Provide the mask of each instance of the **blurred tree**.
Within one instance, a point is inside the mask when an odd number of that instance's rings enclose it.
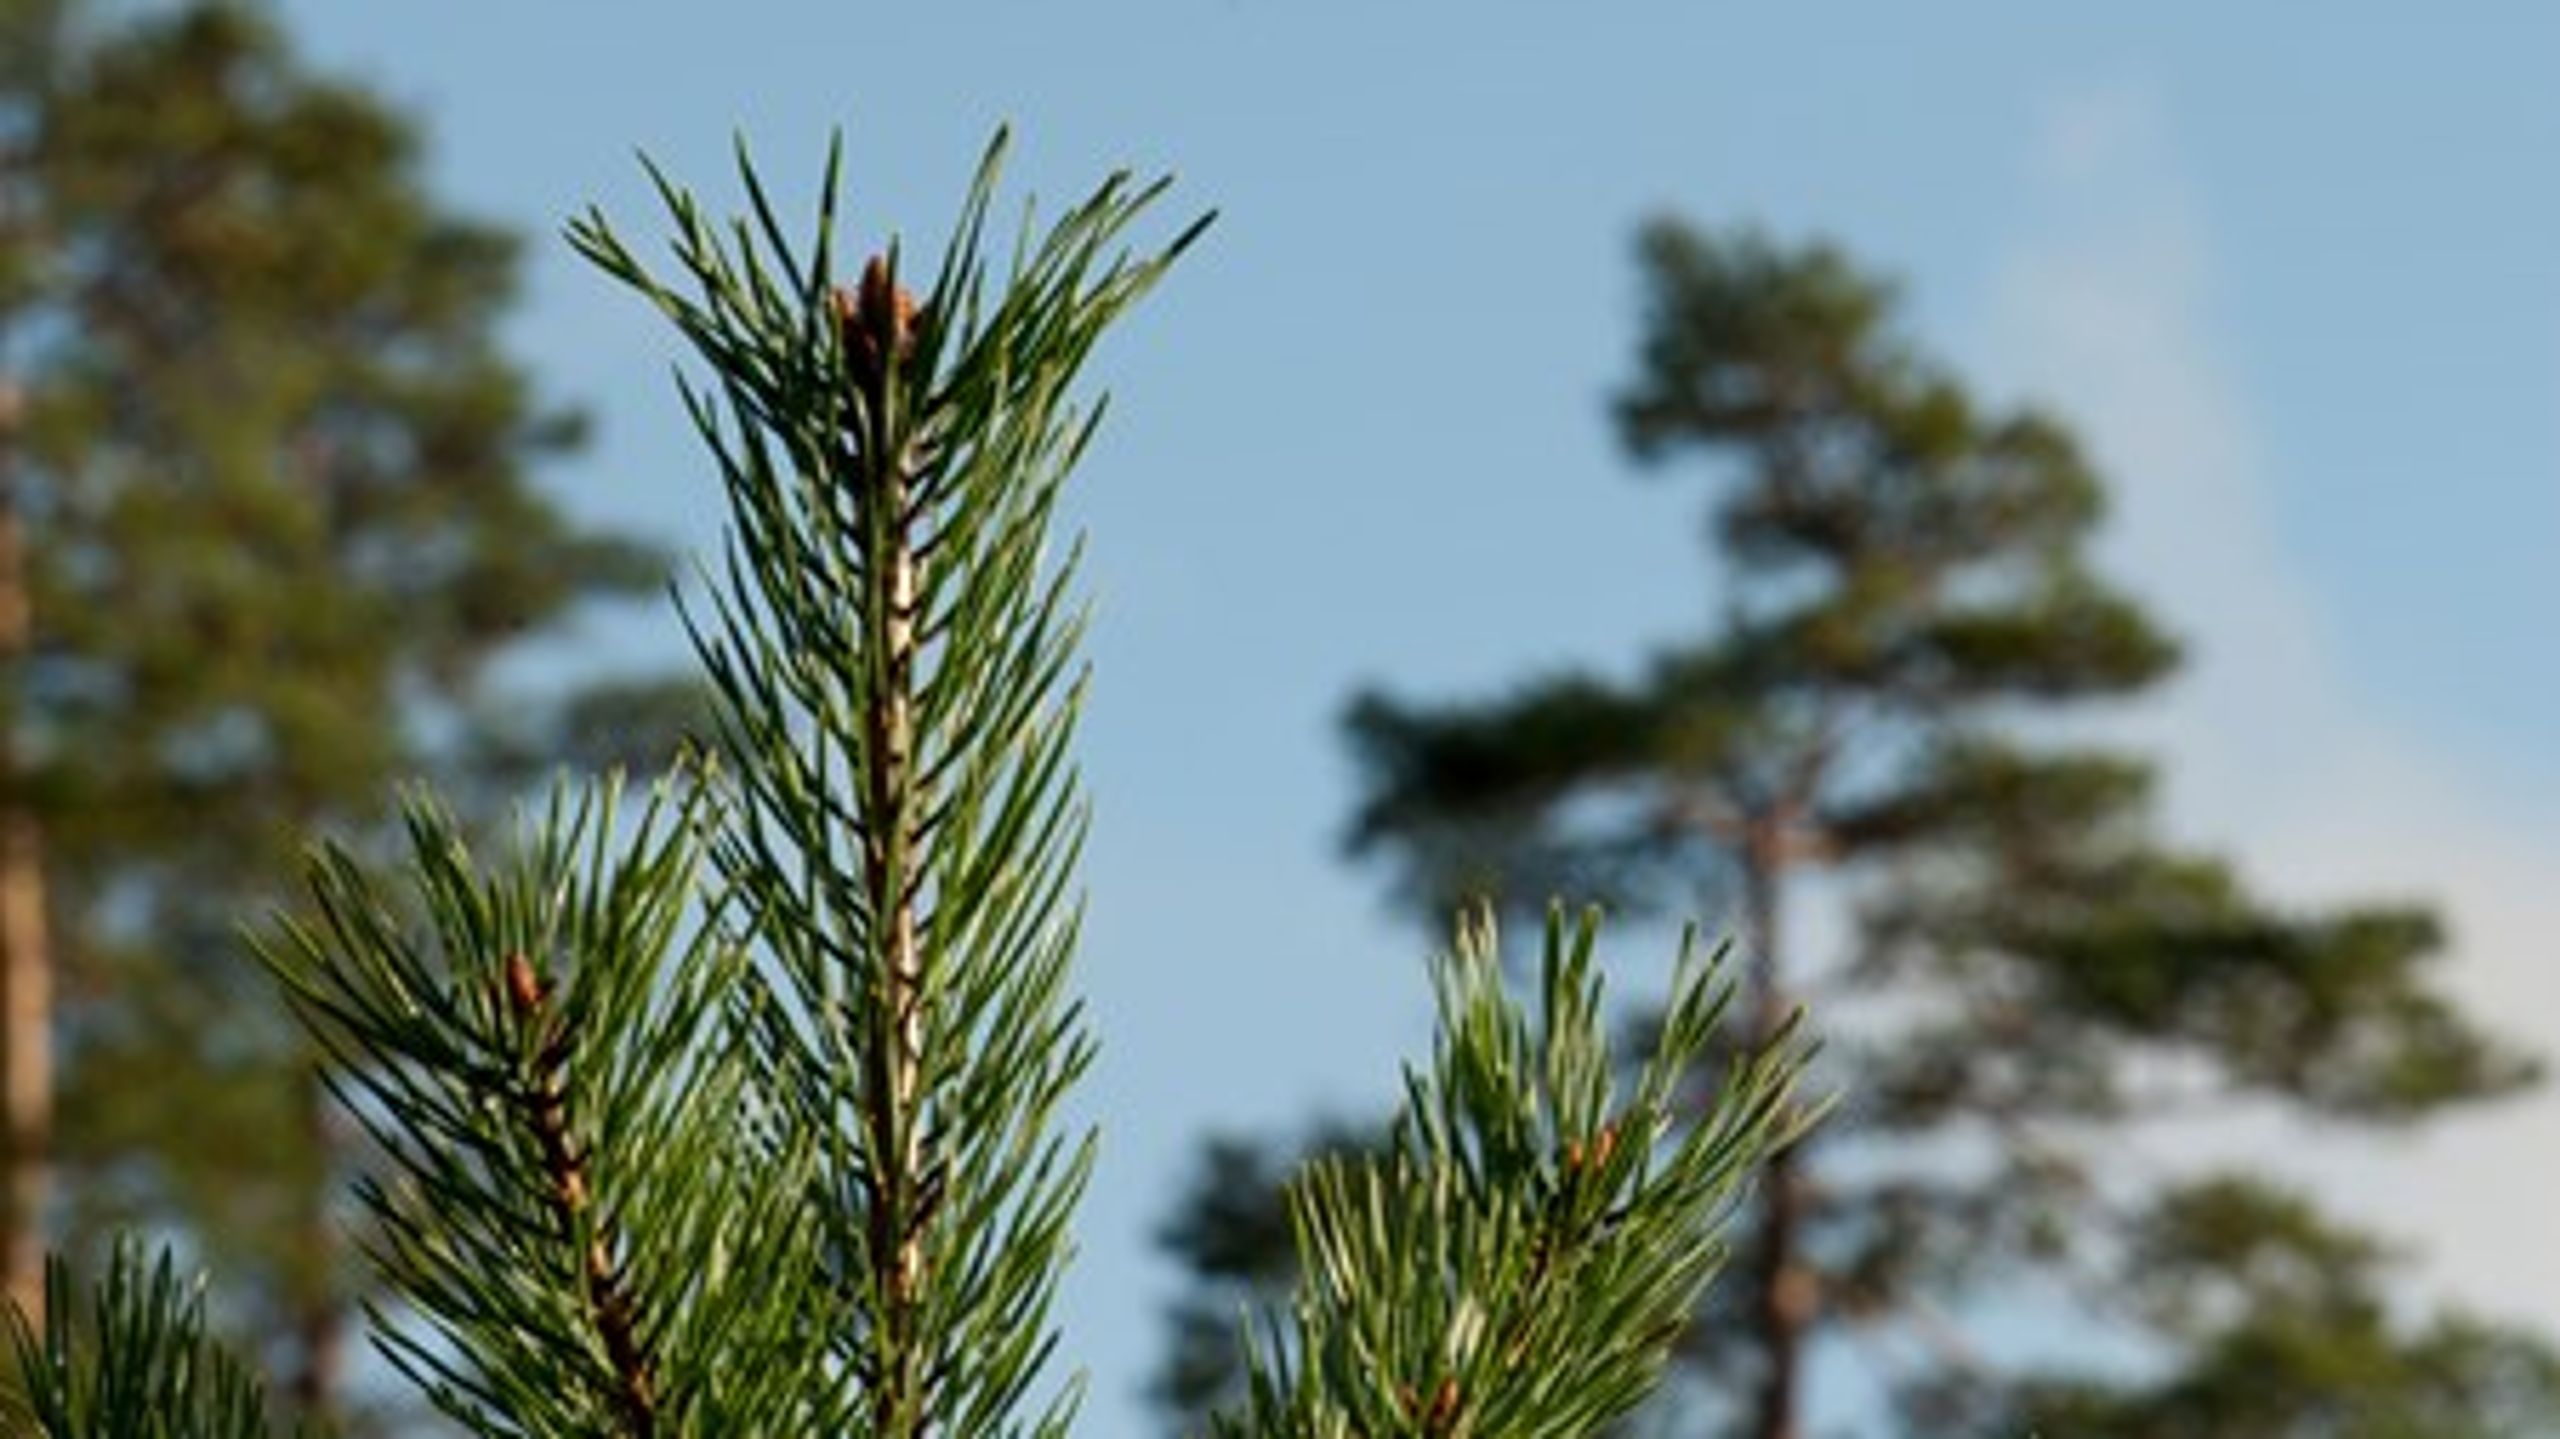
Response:
[[[2163,848],[2146,817],[2151,771],[2123,754],[2029,742],[2027,721],[2146,691],[2175,667],[2174,645],[2088,564],[2101,486],[2069,434],[2049,416],[1989,411],[1894,330],[1892,291],[1834,251],[1662,223],[1641,238],[1647,304],[1640,370],[1617,406],[1625,439],[1640,462],[1699,457],[1720,485],[1709,532],[1726,592],[1719,624],[1629,680],[1562,674],[1487,701],[1423,707],[1371,692],[1352,703],[1347,728],[1367,777],[1350,847],[1395,862],[1399,896],[1425,915],[1472,894],[1526,906],[1561,891],[1639,910],[1697,905],[1734,912],[1753,968],[1740,1043],[1762,1039],[1802,1000],[1818,998],[1841,1115],[1771,1167],[1756,1196],[1747,1266],[1695,1325],[1688,1352],[1729,1430],[1758,1439],[1799,1439],[1807,1347],[1837,1326],[1911,1325],[1942,1359],[1911,1385],[1910,1411],[2088,1435],[2341,1433],[2273,1419],[2320,1410],[2336,1364],[2354,1363],[2376,1412],[2444,1413],[2477,1385],[2501,1384],[2531,1424],[2459,1432],[2548,1433],[2560,1420],[2549,1358],[2513,1337],[2462,1325],[2403,1334],[2377,1300],[2369,1254],[2294,1202],[2228,1184],[2145,1203],[2122,1153],[2128,1133],[2199,1104],[2397,1125],[2528,1084],[2536,1067],[2480,1034],[2431,987],[2439,925],[2414,907],[2287,913],[2250,896],[2222,862]],[[2185,1261],[2130,1263],[2153,1302],[2129,1314],[2170,1376],[2153,1385],[2007,1388],[1941,1316],[2038,1272],[2091,1277],[2161,1244]],[[1229,1142],[1214,1150],[1164,1237],[1213,1297],[1265,1292],[1287,1261],[1267,1241],[1270,1163]],[[1194,1297],[1158,1394],[1185,1415],[1233,1386]],[[1815,876],[1854,919],[1841,954],[1812,955],[1786,924],[1792,901]],[[2277,1282],[2307,1248],[2355,1255],[2316,1296]],[[2198,1321],[2181,1296],[2208,1283],[2229,1292]],[[2274,1259],[2234,1270],[2206,1262],[2213,1249]]]
[[[0,961],[5,985],[9,1291],[32,1306],[48,1223],[77,1238],[119,1221],[174,1223],[237,1284],[233,1320],[260,1337],[306,1407],[320,1408],[334,1385],[345,1306],[326,1196],[334,1147],[303,1041],[235,940],[235,924],[288,892],[299,849],[314,829],[357,837],[381,819],[394,777],[474,765],[493,730],[509,737],[491,783],[566,741],[555,725],[519,714],[491,723],[482,680],[490,658],[590,598],[656,588],[665,565],[649,548],[577,528],[527,481],[531,464],[576,442],[575,419],[541,405],[496,333],[516,288],[513,238],[447,212],[426,190],[412,126],[363,89],[310,74],[255,7],[192,3],[115,19],[69,0],[0,0]],[[571,706],[584,723],[620,728],[591,696]]]
[[[1914,1388],[1905,1401],[1912,1428],[1927,1434],[2002,1439],[2023,1434],[2083,1434],[2138,1439],[2492,1439],[2553,1433],[2560,1397],[2560,1362],[2542,1342],[2456,1315],[2416,1328],[2394,1323],[2384,1278],[2389,1256],[2367,1236],[2337,1228],[2297,1195],[2262,1181],[2226,1176],[2171,1188],[2129,1229],[2114,1282],[2117,1291],[2182,1348],[2186,1362],[2166,1381],[2146,1383],[2064,1377],[1998,1387],[1964,1382],[1960,1376]]]

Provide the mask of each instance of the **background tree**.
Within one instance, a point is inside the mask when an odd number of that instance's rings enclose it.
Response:
[[[1566,891],[1640,910],[1699,907],[1735,915],[1752,963],[1739,1041],[1756,1042],[1799,1000],[1817,998],[1831,1039],[1825,1077],[1848,1095],[1840,1120],[1773,1163],[1755,1201],[1747,1276],[1700,1316],[1688,1352],[1752,1439],[1798,1439],[1807,1348],[1835,1326],[1911,1323],[1956,1364],[1911,1386],[1911,1413],[2040,1415],[2073,1433],[2332,1433],[2249,1421],[2328,1409],[2316,1356],[2390,1356],[2368,1383],[2464,1393],[2450,1373],[2520,1378],[2501,1413],[2560,1422],[2548,1364],[2506,1362],[2531,1347],[2471,1326],[2402,1334],[2378,1304],[2365,1250],[2317,1301],[2274,1282],[2284,1266],[2153,1265],[2148,1247],[2187,1231],[2200,1203],[2258,1190],[2210,1186],[2146,1196],[2133,1169],[2092,1156],[2200,1102],[2395,1126],[2526,1084],[2534,1067],[2480,1035],[2431,985],[2440,926],[2415,907],[2290,911],[2253,899],[2223,862],[2166,848],[2147,817],[2152,772],[2128,755],[2058,743],[2048,715],[2145,692],[2173,670],[2175,647],[2088,563],[2101,485],[2065,429],[2048,415],[1986,408],[1894,328],[1892,291],[1832,250],[1659,222],[1642,235],[1646,304],[1640,368],[1617,405],[1629,450],[1647,464],[1695,458],[1718,485],[1708,530],[1723,587],[1721,614],[1702,639],[1658,654],[1637,676],[1551,675],[1492,700],[1427,706],[1364,693],[1347,717],[1366,780],[1350,847],[1394,864],[1399,896],[1424,911],[1475,893],[1518,907]],[[2146,1333],[2171,1374],[2156,1388],[2026,1390],[2025,1408],[2004,1408],[1998,1375],[1938,1318],[2040,1270],[2083,1276],[2099,1296],[2214,1282],[2238,1291],[2220,1306],[2102,1303]],[[1250,1245],[1256,1207],[1225,1188],[1258,1172],[1232,1148],[1214,1154],[1167,1238],[1215,1282],[1250,1287],[1270,1258]],[[2357,1245],[2292,1201],[2218,1204],[2216,1243],[2258,1256]],[[2281,1330],[2306,1362],[2257,1368],[2255,1406],[2205,1420],[2228,1346]],[[1855,918],[1841,953],[1811,954],[1787,921],[1813,875]],[[1175,1408],[1232,1381],[1193,1339]]]
[[[150,9],[131,19],[60,0],[0,3],[0,548],[0,956],[6,957],[11,1291],[27,1304],[48,1217],[80,1236],[115,1222],[182,1223],[196,1249],[234,1276],[225,1312],[261,1337],[303,1401],[317,1405],[335,1377],[344,1305],[328,1183],[335,1148],[301,1040],[235,939],[240,919],[285,892],[306,834],[367,832],[394,777],[477,762],[488,660],[594,597],[655,588],[665,567],[648,549],[573,525],[529,480],[535,464],[575,443],[578,425],[539,401],[496,333],[515,292],[515,240],[445,209],[426,191],[413,127],[362,89],[307,72],[258,10],[223,2]],[[513,718],[514,755],[557,739],[543,721]],[[46,1057],[49,1019],[59,1037],[60,1076]]]
[[[2148,1383],[2093,1377],[2045,1377],[2001,1388],[1949,1381],[1917,1388],[1908,1398],[1912,1426],[1920,1432],[1956,1436],[2093,1434],[2134,1439],[2389,1439],[2393,1436],[2487,1439],[2550,1433],[2560,1386],[2560,1363],[2543,1341],[2456,1314],[2413,1326],[2399,1320],[2388,1278],[2390,1255],[2368,1236],[2337,1227],[2301,1196],[2262,1180],[2223,1175],[2176,1186],[2128,1228],[2112,1286],[2128,1306],[2177,1342],[2185,1360],[2170,1377]]]

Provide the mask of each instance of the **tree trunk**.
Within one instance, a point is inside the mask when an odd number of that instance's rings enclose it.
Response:
[[[45,1220],[51,1185],[52,1057],[51,1051],[52,977],[46,924],[40,829],[34,815],[12,793],[0,797],[0,1052],[0,1113],[5,1113],[7,1181],[5,1279],[8,1298],[31,1319],[41,1319],[46,1245]],[[13,538],[0,532],[0,545]]]
[[[40,1318],[51,1174],[53,973],[47,922],[42,832],[26,787],[17,745],[19,677],[32,640],[32,605],[23,530],[16,501],[15,451],[19,401],[15,387],[0,377],[0,1113],[7,1170],[4,1252],[6,1296],[31,1318]]]
[[[291,1320],[299,1351],[289,1390],[299,1419],[330,1433],[338,1432],[349,1314],[339,1277],[340,1243],[330,1204],[340,1132],[315,1060],[302,1066],[295,1086],[318,1167],[312,1188],[296,1197],[297,1257],[280,1281],[292,1310]]]
[[[1804,1186],[1793,1147],[1775,1152],[1765,1163],[1758,1192],[1760,1224],[1752,1283],[1753,1320],[1764,1365],[1747,1425],[1752,1439],[1801,1439],[1802,1352],[1814,1309],[1814,1282],[1799,1253]],[[1756,1047],[1769,1042],[1791,1012],[1779,962],[1781,886],[1788,837],[1783,815],[1753,819],[1742,847],[1744,921],[1750,952],[1751,1044]]]
[[[301,1421],[319,1425],[325,1430],[334,1429],[345,1361],[345,1308],[332,1296],[305,1297],[294,1320],[299,1356],[289,1387],[295,1412]]]

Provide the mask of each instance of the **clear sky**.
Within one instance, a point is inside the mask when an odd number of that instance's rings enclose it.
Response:
[[[2171,811],[2183,836],[2240,853],[2277,894],[2300,901],[2378,890],[2448,905],[2461,992],[2553,1051],[2560,1047],[2560,308],[2560,9],[2539,5],[2412,6],[1469,4],[1238,0],[910,5],[602,0],[397,6],[292,0],[283,11],[314,54],[377,83],[426,120],[444,193],[539,237],[519,345],[555,393],[593,410],[600,443],[557,477],[573,507],[700,548],[716,534],[711,484],[670,394],[670,337],[550,238],[590,199],[644,237],[658,224],[631,158],[641,148],[725,206],[727,144],[742,131],[784,188],[803,192],[832,125],[847,129],[855,231],[933,242],[989,129],[1018,126],[1017,184],[1062,202],[1119,165],[1180,175],[1167,223],[1214,206],[1223,220],[1103,356],[1115,412],[1081,482],[1099,621],[1086,772],[1099,803],[1085,979],[1106,1047],[1091,1099],[1107,1130],[1065,1350],[1095,1373],[1088,1433],[1141,1433],[1135,1399],[1168,1283],[1147,1242],[1198,1134],[1383,1099],[1396,1056],[1422,1036],[1421,941],[1336,854],[1351,791],[1333,720],[1355,682],[1387,679],[1411,694],[1469,694],[1566,660],[1624,661],[1709,614],[1695,478],[1636,481],[1614,451],[1604,401],[1631,361],[1634,224],[1657,211],[1830,238],[1905,281],[1914,328],[1994,396],[2050,401],[2093,443],[2119,497],[2110,557],[2192,642],[2197,664],[2134,728],[2172,763]],[[2560,1105],[2541,1100],[2359,1156],[2308,1143],[2304,1162],[2356,1209],[2430,1242],[2431,1285],[2560,1326],[2560,1258],[2547,1221],[2560,1180]],[[599,630],[594,647],[634,661],[678,655],[672,622]]]

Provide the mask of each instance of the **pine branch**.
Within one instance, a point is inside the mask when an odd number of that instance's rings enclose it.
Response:
[[[513,1098],[516,1122],[535,1138],[556,1232],[573,1235],[590,1230],[593,1202],[588,1169],[592,1143],[571,1136],[567,1065],[570,1038],[565,1021],[529,959],[520,952],[507,955],[501,979],[511,1016],[534,1053],[531,1065],[519,1075]],[[659,1428],[656,1365],[637,1332],[636,1297],[617,1260],[615,1238],[609,1230],[597,1230],[588,1241],[582,1261],[588,1323],[604,1348],[614,1376],[616,1406],[629,1433],[647,1439]]]
[[[209,1339],[202,1288],[182,1282],[169,1255],[148,1262],[135,1245],[118,1245],[84,1312],[77,1289],[60,1260],[49,1262],[41,1333],[15,1305],[8,1307],[7,1326],[15,1372],[0,1393],[0,1413],[14,1433],[53,1439],[264,1439],[273,1432],[257,1372]]]
[[[1707,1115],[1680,1126],[1682,1082],[1712,1050],[1734,992],[1712,965],[1684,957],[1655,1051],[1628,1093],[1620,1094],[1595,965],[1596,916],[1573,927],[1550,915],[1534,1019],[1505,988],[1490,918],[1465,922],[1437,972],[1441,1031],[1431,1071],[1407,1075],[1407,1099],[1385,1156],[1318,1160],[1288,1194],[1302,1274],[1290,1325],[1250,1339],[1253,1371],[1244,1411],[1219,1419],[1219,1433],[1241,1436],[1589,1434],[1630,1411],[1656,1384],[1676,1336],[1726,1255],[1720,1232],[1753,1169],[1813,1119],[1790,1096],[1809,1051],[1788,1030],[1726,1071]]]
[[[667,787],[625,832],[611,790],[579,800],[558,794],[512,856],[484,869],[445,812],[421,798],[409,806],[410,865],[395,886],[336,849],[320,851],[310,870],[317,925],[290,925],[262,951],[328,1056],[328,1083],[385,1154],[396,1177],[359,1186],[379,1230],[368,1256],[387,1282],[433,1329],[428,1337],[376,1319],[377,1338],[391,1361],[476,1434],[784,1432],[812,1418],[801,1386],[765,1381],[817,1365],[817,1342],[807,1334],[799,1170],[726,1037],[726,1003],[747,975],[748,956],[689,910],[700,894],[700,799]]]
[[[1053,1343],[1048,1314],[1091,1144],[1058,1136],[1053,1115],[1092,1052],[1064,983],[1079,918],[1072,880],[1085,818],[1066,751],[1079,699],[1071,564],[1045,555],[1056,496],[1093,429],[1066,395],[1101,330],[1151,285],[1200,227],[1145,260],[1118,250],[1121,235],[1163,188],[1113,179],[1019,250],[998,289],[979,250],[1003,147],[991,148],[929,290],[906,290],[894,244],[846,287],[832,278],[837,167],[828,165],[815,248],[804,258],[787,240],[755,171],[740,157],[753,219],[715,228],[690,195],[662,179],[680,284],[657,280],[596,216],[572,230],[583,253],[657,303],[712,369],[715,391],[687,398],[728,490],[734,524],[723,572],[686,619],[714,690],[714,739],[736,791],[715,856],[747,934],[773,958],[739,1004],[761,1088],[812,1146],[820,1263],[832,1291],[845,1424],[879,1435],[1009,1433]],[[1062,1431],[1072,1398],[1059,1398],[1030,1429]]]

